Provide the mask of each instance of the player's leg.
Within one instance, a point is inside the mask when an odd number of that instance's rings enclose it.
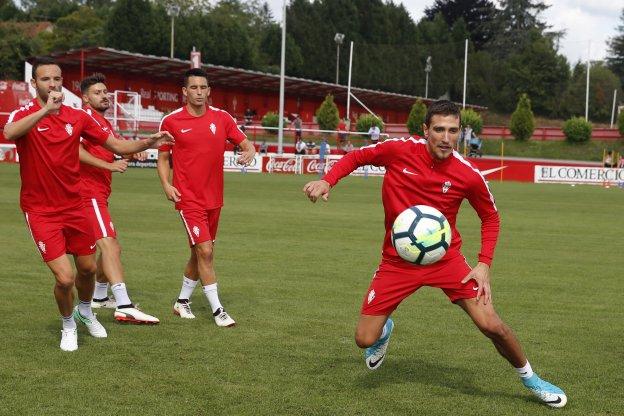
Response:
[[[218,288],[214,266],[214,245],[212,241],[205,241],[195,245],[193,248],[195,252],[197,260],[197,265],[199,276],[203,286],[204,293],[209,302],[216,324],[222,327],[231,327],[235,325],[235,322],[224,309],[220,301],[218,293]]]
[[[76,324],[72,314],[73,302],[73,290],[75,278],[71,264],[66,254],[66,242],[63,232],[63,221],[59,216],[55,215],[36,214],[24,212],[24,217],[33,240],[42,258],[55,277],[54,295],[62,320],[62,335],[60,348],[65,351],[74,351],[78,348]]]
[[[563,407],[567,402],[567,397],[561,389],[541,379],[534,373],[518,340],[509,326],[505,324],[495,311],[491,302],[484,306],[482,300],[477,303],[476,298],[456,300],[456,303],[468,314],[480,331],[490,339],[499,353],[516,369],[524,385],[532,391],[538,398],[551,407]]]
[[[91,307],[91,300],[93,295],[95,278],[96,265],[95,254],[86,254],[84,255],[75,255],[74,260],[76,271],[75,285],[77,290],[79,303],[74,309],[74,317],[86,326],[91,335],[98,338],[103,338],[107,337],[107,333],[105,329],[99,322]]]
[[[57,305],[62,318],[62,335],[60,348],[65,351],[74,351],[78,349],[77,338],[77,330],[76,323],[73,316],[73,290],[75,278],[71,264],[67,256],[64,254],[59,257],[46,263],[55,277],[54,294]]]
[[[394,325],[393,320],[387,315],[367,315],[361,314],[356,328],[355,337],[355,341],[358,347],[365,349],[365,363],[369,369],[374,370],[380,367],[385,357]]]
[[[99,308],[116,309],[116,302],[114,298],[112,299],[108,296],[109,283],[107,278],[103,271],[102,258],[101,251],[97,258],[96,263],[97,266],[95,287],[92,302],[92,308]]]
[[[76,267],[76,274],[75,285],[78,293],[79,303],[74,309],[74,317],[85,325],[92,336],[100,338],[105,338],[107,334],[105,329],[98,321],[95,315],[92,311],[91,305],[95,284],[96,259],[95,254],[95,249],[96,245],[92,227],[87,216],[86,210],[82,209],[78,209],[74,211],[68,212],[62,214],[63,224],[63,232],[67,241],[67,251],[74,255],[74,263]]]

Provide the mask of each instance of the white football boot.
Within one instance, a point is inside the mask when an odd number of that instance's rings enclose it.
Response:
[[[180,316],[181,318],[188,319],[195,319],[195,315],[193,314],[191,309],[190,306],[191,302],[177,302],[177,300],[174,304],[173,309],[174,314]]]

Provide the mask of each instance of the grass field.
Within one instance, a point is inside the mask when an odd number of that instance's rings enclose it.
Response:
[[[384,366],[374,373],[367,370],[352,337],[360,302],[379,259],[383,228],[379,178],[348,178],[338,186],[328,204],[311,205],[300,189],[312,177],[226,174],[226,205],[222,214],[216,258],[222,300],[239,325],[232,329],[216,328],[200,289],[194,294],[195,321],[184,321],[172,315],[171,306],[178,293],[188,249],[182,225],[159,188],[155,170],[132,170],[115,178],[111,209],[122,247],[129,291],[133,300],[162,320],[160,325],[152,327],[117,325],[110,310],[98,313],[110,336],[108,340],[91,338],[79,327],[79,351],[65,354],[58,349],[60,322],[52,294],[52,278],[36,252],[18,206],[19,180],[17,165],[0,164],[0,292],[4,301],[0,302],[0,415],[554,415],[624,415],[624,311],[622,299],[624,288],[622,211],[624,190],[580,186],[491,183],[502,217],[502,231],[493,268],[493,288],[496,307],[520,338],[537,373],[563,387],[569,398],[568,407],[556,411],[539,404],[519,383],[516,374],[464,315],[437,290],[425,288],[407,300],[394,314],[396,327]],[[478,218],[467,204],[458,220],[467,259],[474,259],[479,243]]]

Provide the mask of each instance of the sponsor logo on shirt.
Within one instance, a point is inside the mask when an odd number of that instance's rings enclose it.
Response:
[[[69,135],[71,136],[73,132],[73,126],[69,123],[68,122],[65,126],[65,129],[68,134]]]
[[[409,171],[407,168],[404,168],[403,171],[403,173],[410,175],[418,176],[417,175],[419,174],[417,173]]]
[[[44,242],[40,241],[38,242],[38,246],[41,252],[45,254],[46,252],[46,246]]]
[[[451,186],[452,185],[450,181],[445,181],[443,185],[442,190],[443,193],[447,193]]]
[[[192,130],[192,128],[187,128],[189,129],[181,129],[180,132],[182,133],[186,133]]]
[[[46,131],[49,130],[49,127],[37,127],[37,131],[40,132]]]
[[[200,230],[198,226],[194,226],[193,228],[193,232],[198,238],[199,236]]]
[[[213,123],[211,123],[210,125],[210,129],[214,135],[215,133],[216,135],[216,125]]]
[[[369,292],[367,300],[368,304],[369,304],[374,300],[375,296],[375,290],[373,289],[372,288],[370,292]]]

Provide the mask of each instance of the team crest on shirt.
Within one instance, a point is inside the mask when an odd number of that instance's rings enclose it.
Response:
[[[373,289],[372,288],[370,292],[369,292],[367,300],[368,304],[369,304],[374,300],[375,296],[375,290]]]
[[[209,127],[213,134],[216,134],[216,125],[213,123],[211,123]]]
[[[46,246],[44,242],[43,241],[39,241],[38,244],[38,246],[41,252],[45,254],[46,252]]]
[[[451,186],[452,185],[450,181],[445,181],[443,185],[442,190],[443,193],[447,193]]]
[[[68,122],[65,126],[65,129],[68,134],[69,135],[71,136],[73,132],[73,126],[69,123]]]
[[[194,226],[193,228],[193,232],[198,238],[199,236],[200,230],[198,226]]]

